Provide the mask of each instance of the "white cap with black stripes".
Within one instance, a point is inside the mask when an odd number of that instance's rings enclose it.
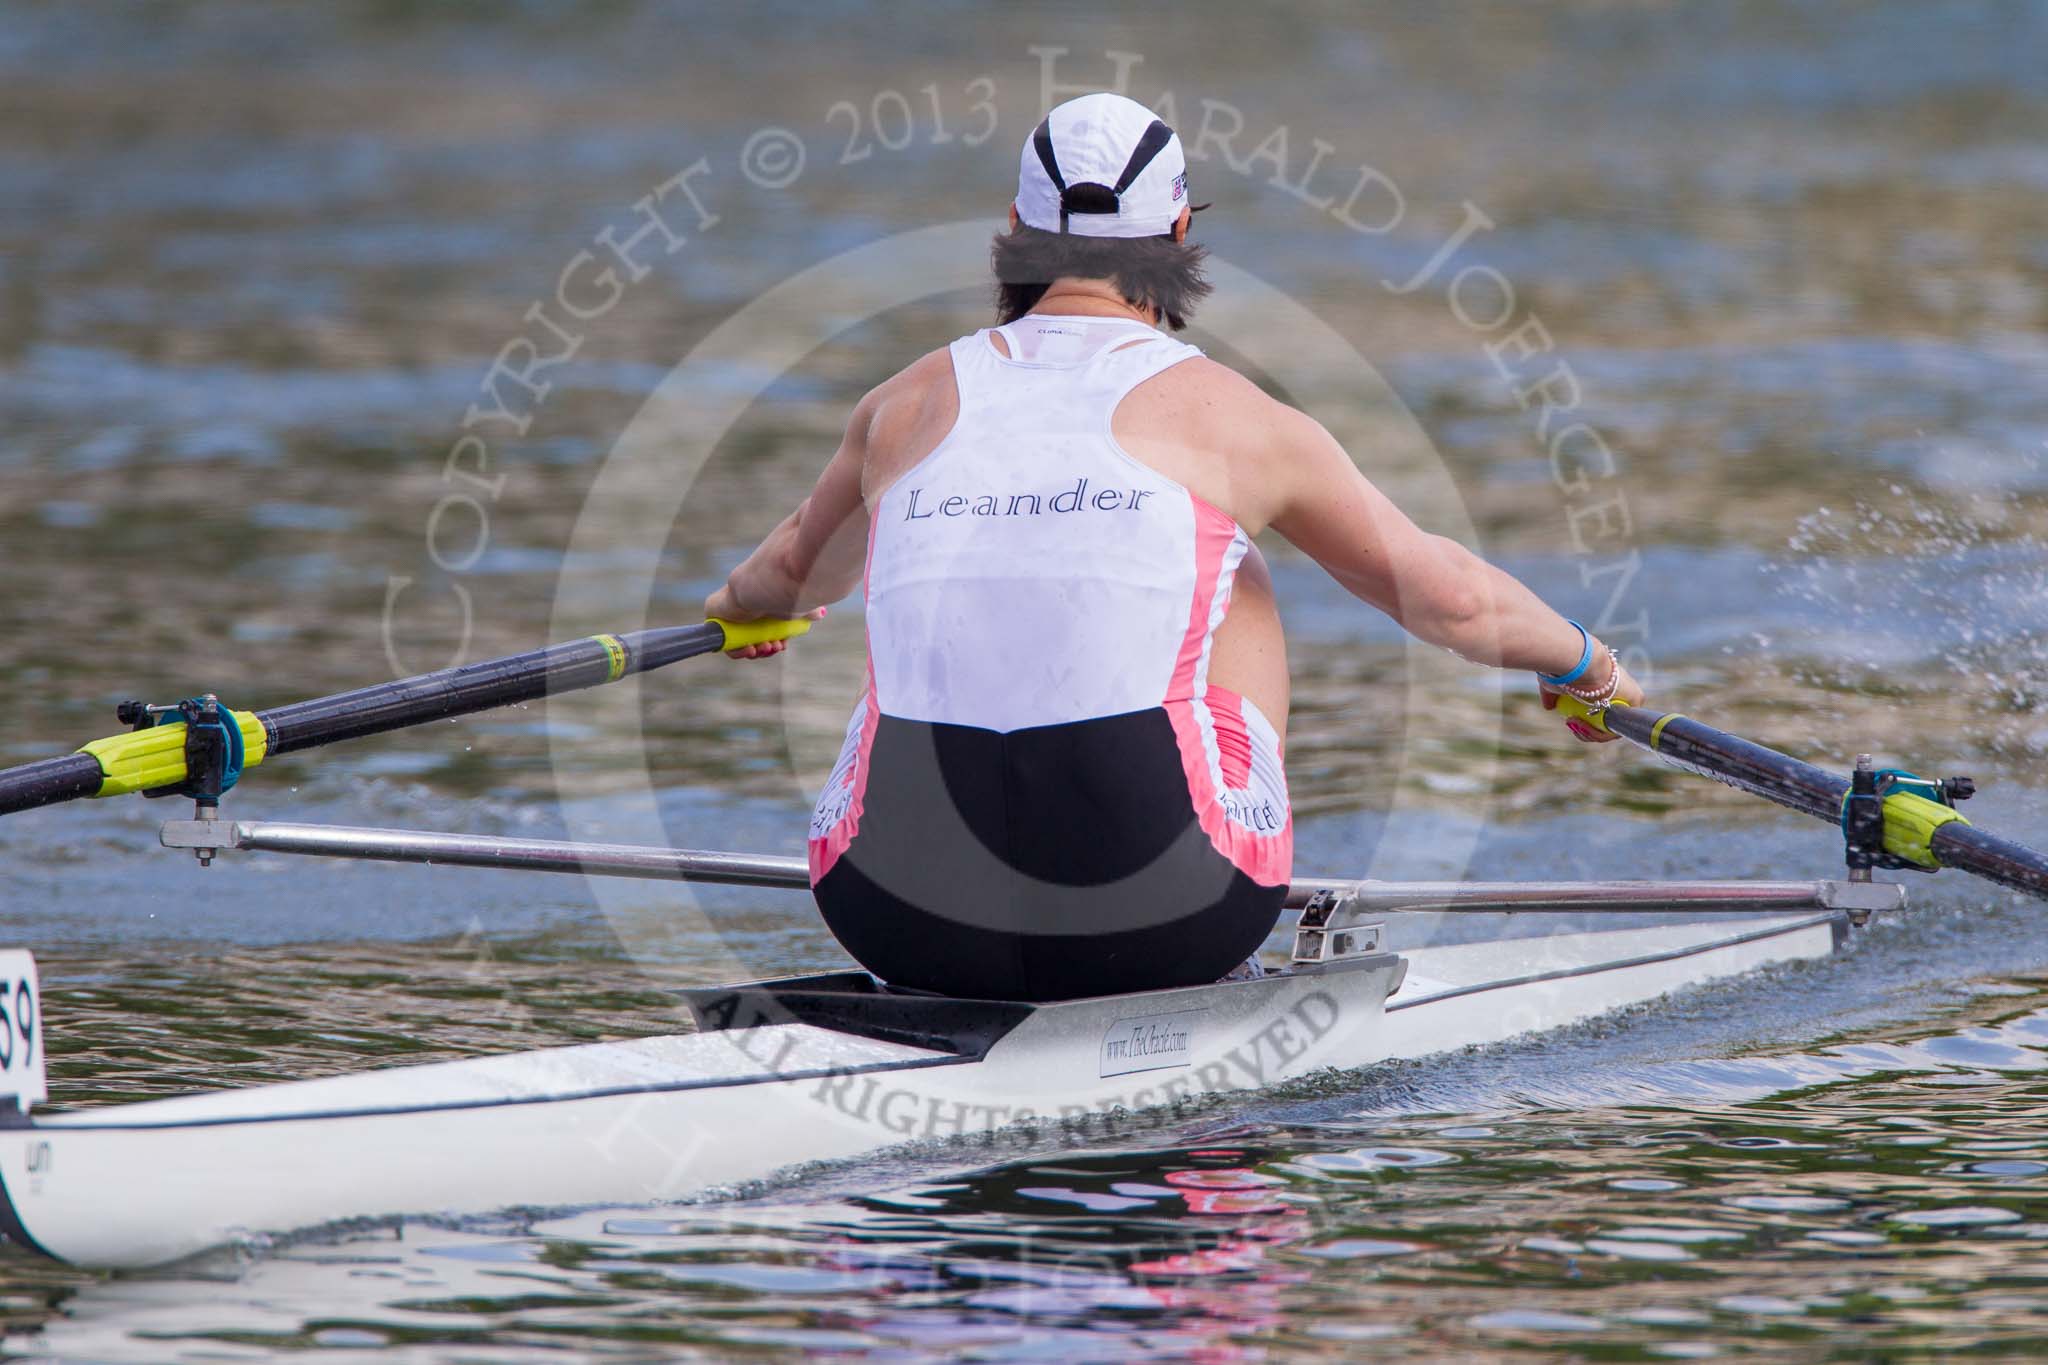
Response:
[[[1079,97],[1055,108],[1024,143],[1016,205],[1020,219],[1029,227],[1078,235],[1129,238],[1167,235],[1187,203],[1185,158],[1179,137],[1144,105],[1112,92]]]

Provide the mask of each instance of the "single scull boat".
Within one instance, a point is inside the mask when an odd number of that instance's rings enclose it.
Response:
[[[895,993],[856,971],[683,992],[695,1032],[377,1071],[64,1113],[21,1115],[0,1131],[0,1230],[19,1244],[81,1266],[148,1266],[235,1242],[351,1218],[674,1200],[816,1162],[851,1158],[912,1142],[979,1137],[1024,1126],[1087,1125],[1107,1116],[1553,1029],[1694,984],[1834,951],[1853,916],[1902,904],[1899,887],[1872,883],[1737,883],[1324,886],[1308,898],[1292,967],[1263,977],[1192,988],[1037,1005]],[[1719,911],[1711,922],[1599,930],[1386,952],[1385,919],[1409,911],[1527,911]],[[18,952],[13,975],[33,992]]]

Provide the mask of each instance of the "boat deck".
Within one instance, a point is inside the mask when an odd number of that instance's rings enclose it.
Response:
[[[35,1114],[36,1128],[142,1128],[432,1111],[743,1085],[764,1080],[796,1080],[958,1064],[978,1060],[987,1042],[962,1044],[958,1035],[975,1033],[976,1010],[991,1017],[988,1031],[998,1035],[1033,1010],[1027,1006],[876,995],[870,978],[848,972],[775,983],[778,1002],[796,1007],[795,1022],[764,1023],[454,1061],[394,1067],[306,1081],[209,1092],[105,1108]],[[1406,950],[1407,973],[1385,1004],[1388,1015],[1476,993],[1527,991],[1563,981],[1671,961],[1674,987],[1699,979],[1702,952],[1730,952],[1759,939],[1777,939],[1802,926],[1831,925],[1840,917],[1825,912],[1515,938]],[[944,1007],[966,1017],[951,1036],[921,1027],[855,1031],[803,1020],[833,1018],[833,1009],[796,1003],[803,999],[844,1002]],[[708,1001],[750,998],[722,991],[689,993],[701,1017]],[[1134,996],[1123,1013],[1141,1013],[1144,996]],[[787,986],[831,986],[831,990],[788,991]],[[914,1022],[921,1011],[912,1007],[901,1012]],[[1639,983],[1631,986],[1630,999],[1644,995]]]
[[[385,1068],[320,1079],[215,1091],[123,1105],[64,1112],[36,1111],[36,1128],[128,1128],[395,1113],[542,1102],[747,1083],[770,1073],[790,1079],[960,1062],[957,1054],[843,1033],[806,1024],[778,1024],[743,1030],[665,1035],[625,1041],[577,1045],[496,1056]]]
[[[1388,1001],[1389,1012],[1411,1008],[1429,1001],[1486,990],[1499,990],[1543,980],[1556,980],[1693,957],[1711,945],[1735,946],[1777,936],[1802,925],[1841,924],[1844,917],[1830,910],[1797,914],[1781,914],[1554,935],[1501,939],[1399,950],[1409,963],[1406,979]]]

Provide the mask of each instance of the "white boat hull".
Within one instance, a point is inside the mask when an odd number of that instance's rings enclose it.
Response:
[[[0,1131],[0,1232],[50,1255],[83,1266],[147,1266],[227,1243],[361,1217],[654,1201],[697,1195],[811,1162],[846,1159],[900,1145],[1274,1085],[1328,1068],[1349,1069],[1552,1029],[1697,983],[1833,951],[1843,917],[1823,912],[1373,954],[1258,980],[1042,1006],[1010,1006],[991,1041],[934,1045],[843,1033],[815,1022],[781,1022],[408,1068],[46,1116]]]

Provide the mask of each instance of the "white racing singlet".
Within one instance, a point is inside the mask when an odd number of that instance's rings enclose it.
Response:
[[[1279,735],[1250,701],[1208,683],[1209,654],[1249,540],[1232,518],[1124,451],[1112,436],[1111,417],[1136,385],[1200,351],[1133,320],[1029,315],[999,329],[1009,355],[997,352],[987,329],[950,344],[960,410],[954,427],[932,452],[893,483],[874,505],[865,582],[869,680],[812,820],[809,850],[813,882],[825,877],[858,833],[879,718],[1011,732],[1164,709],[1170,721],[1187,787],[1158,797],[1188,803],[1212,845],[1236,869],[1264,887],[1288,882],[1293,835]]]

